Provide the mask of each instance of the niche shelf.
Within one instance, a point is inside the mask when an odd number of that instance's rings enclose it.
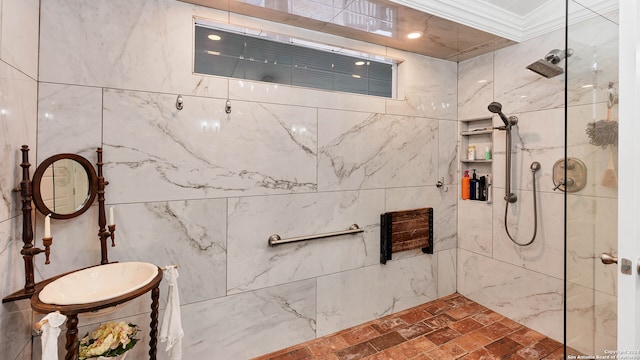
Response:
[[[478,177],[488,175],[492,175],[493,149],[493,125],[492,116],[478,118],[462,119],[459,121],[460,149],[459,147],[460,178],[464,176],[464,172],[468,170],[471,177],[474,168]],[[468,153],[469,146],[475,146],[475,159],[469,159]],[[484,154],[487,146],[492,154],[491,159],[485,159]]]
[[[483,118],[466,119],[460,120],[460,152],[459,157],[460,161],[463,165],[462,171],[471,169],[476,164],[484,164],[485,169],[487,165],[492,163],[492,159],[486,160],[484,157],[484,152],[487,147],[493,152],[493,140],[492,117],[481,117]],[[469,146],[475,146],[476,154],[474,159],[469,159],[468,154],[468,150]],[[490,164],[487,169],[490,170]]]

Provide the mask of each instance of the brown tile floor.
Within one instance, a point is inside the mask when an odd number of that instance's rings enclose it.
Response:
[[[458,294],[454,294],[449,296],[349,329],[253,359],[256,360],[301,360],[305,359],[326,360],[354,360],[358,359],[375,360],[442,360],[453,359],[481,360],[503,359],[518,360],[529,359],[560,360],[564,358],[562,344],[484,307]]]

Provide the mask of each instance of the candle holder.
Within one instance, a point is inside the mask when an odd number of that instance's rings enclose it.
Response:
[[[114,224],[110,225],[108,225],[109,233],[110,233],[110,237],[112,241],[112,242],[111,246],[113,247],[117,246],[115,244],[115,235],[116,225]]]
[[[104,179],[103,172],[102,148],[97,148],[97,171],[98,187],[97,191],[99,215],[98,217],[99,229],[99,233],[98,233],[101,245],[101,265],[109,264],[108,255],[107,239],[111,238],[111,246],[115,248],[115,232],[116,228],[115,224],[111,224],[107,225],[105,206],[105,188],[109,183]]]
[[[52,244],[52,237],[46,237],[42,239],[43,241],[45,257],[45,265],[49,265],[50,263],[50,247]]]

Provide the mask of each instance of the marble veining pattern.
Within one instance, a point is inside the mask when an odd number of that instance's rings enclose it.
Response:
[[[315,338],[316,334],[315,314],[316,302],[316,291],[315,280],[306,280],[287,284],[192,304],[182,307],[183,323],[190,324],[185,330],[183,346],[183,357],[193,359],[215,358],[220,359],[245,359]]]
[[[108,206],[116,207],[117,247],[109,249],[112,260],[141,260],[192,266],[198,270],[181,272],[186,358],[248,358],[431,300],[457,289],[467,296],[557,339],[561,337],[562,280],[557,277],[558,238],[554,233],[560,224],[543,213],[540,247],[520,251],[510,248],[499,225],[504,203],[496,200],[492,209],[456,227],[456,220],[477,212],[468,202],[456,206],[458,186],[456,147],[456,119],[484,115],[488,101],[500,101],[506,113],[522,117],[517,132],[515,187],[522,194],[518,218],[530,216],[528,163],[539,159],[544,166],[540,176],[544,209],[559,208],[560,193],[551,193],[550,166],[558,157],[558,130],[541,136],[540,129],[557,129],[562,97],[562,78],[545,79],[523,68],[554,48],[563,48],[564,37],[559,31],[459,65],[318,33],[317,40],[345,41],[343,45],[403,59],[397,100],[297,88],[192,74],[191,39],[194,16],[284,32],[293,30],[277,24],[169,0],[124,1],[52,0],[41,3],[40,56],[38,72],[32,69],[37,53],[31,39],[16,49],[19,37],[7,40],[7,31],[34,37],[33,1],[3,0],[0,60],[2,107],[0,161],[18,165],[20,144],[30,144],[40,160],[55,152],[78,152],[93,160],[95,146],[105,146]],[[386,210],[414,207],[427,203],[436,209],[436,254],[405,253],[384,266],[377,264],[378,215]],[[96,207],[73,221],[53,221],[54,251],[48,268],[37,258],[37,276],[41,278],[98,262]],[[0,264],[17,269],[1,287],[22,287],[19,233],[19,203],[11,192],[19,177],[16,166],[0,175]],[[595,326],[584,331],[603,348],[611,341],[615,287],[609,268],[575,282],[596,289],[596,303],[570,309]],[[612,222],[616,193],[597,184],[609,153],[569,134],[576,155],[591,156],[589,185],[573,205],[586,212],[604,210],[610,214],[593,221]],[[590,73],[570,83],[570,99],[581,136],[587,121],[604,118],[604,88],[617,71],[603,68],[597,77],[596,108],[586,105],[594,93],[581,87],[594,77]],[[25,325],[16,333],[1,332],[0,353],[19,359],[31,358],[30,328],[32,317],[28,305],[13,304],[0,310],[0,328],[16,321]],[[357,238],[336,239],[269,250],[265,240],[274,232],[293,236],[333,230],[350,225],[354,220],[367,230]],[[148,304],[140,301],[112,317],[145,321]],[[598,64],[613,64],[614,47],[597,46]],[[594,58],[576,45],[575,66],[587,68]],[[496,176],[504,164],[504,153],[497,152],[493,166]],[[516,232],[529,235],[530,225],[513,221]],[[42,238],[42,214],[36,214],[36,239]],[[613,248],[614,244],[606,241],[593,245],[598,252]],[[176,95],[184,96],[185,110],[175,110]],[[606,40],[609,34],[584,32],[584,36]],[[599,238],[613,230],[609,225],[596,228]],[[224,114],[225,99],[231,99],[232,115]],[[495,133],[496,145],[504,144],[503,134]],[[479,84],[485,70],[494,76]],[[445,188],[433,186],[444,176]],[[56,115],[53,122],[44,116],[49,111]],[[35,79],[39,72],[40,100]],[[69,133],[69,139],[53,139]],[[16,24],[18,17],[29,23]]]
[[[459,249],[458,254],[458,292],[480,303],[489,308],[555,339],[562,339],[563,307],[563,281],[543,274]]]
[[[343,271],[379,262],[379,214],[383,212],[384,201],[383,192],[379,190],[370,191],[249,197],[229,199],[228,262],[228,293],[235,293]],[[268,247],[267,240],[273,233],[285,238],[325,233],[347,229],[354,223],[365,229],[364,233],[299,242]]]
[[[616,347],[617,341],[618,325],[618,309],[617,305],[618,301],[617,296],[603,293],[596,291],[595,294],[594,308],[595,328],[594,343],[595,353],[598,354],[605,353],[605,350],[610,350]]]
[[[170,0],[129,2],[125,0],[107,1],[55,0],[42,3],[40,51],[40,81],[103,87],[165,92],[220,97],[227,97],[228,80],[222,78],[192,74],[192,28],[193,6],[177,1]],[[221,12],[206,11],[202,8],[199,12],[201,16],[206,15],[210,18],[220,19]]]
[[[415,186],[435,184],[438,164],[437,139],[438,122],[430,119],[364,113],[342,112],[321,109],[319,113],[318,190],[323,191],[386,187]]]
[[[391,260],[385,265],[378,264],[362,268],[329,275],[318,278],[318,299],[317,334],[321,336],[393,313],[433,300],[437,297],[437,258],[429,255],[423,255],[399,260]],[[401,278],[407,281],[396,281]],[[369,300],[375,298],[375,302]]]
[[[446,185],[460,183],[457,175],[458,163],[458,145],[457,141],[450,141],[454,138],[457,139],[458,135],[458,125],[456,121],[440,120],[438,127],[438,152],[439,158],[438,162],[439,166],[438,176],[438,180],[440,180]]]
[[[193,198],[314,191],[316,187],[316,135],[315,109],[235,101],[229,117],[224,111],[224,100],[184,97],[185,107],[182,111],[175,110],[175,96],[157,94],[116,91],[105,91],[105,120],[104,141],[109,153],[107,169],[120,180],[111,190],[112,201],[120,202],[166,200]],[[133,131],[137,137],[127,136]]]
[[[148,261],[160,266],[176,264],[179,266],[179,286],[181,303],[186,304],[216,298],[226,295],[226,209],[227,203],[226,199],[205,199],[164,202],[155,202],[136,204],[121,204],[113,207],[116,215],[118,239],[117,246],[109,249],[112,259],[123,261]],[[161,293],[166,294],[166,283],[162,282]]]
[[[520,196],[516,190],[526,189],[533,190],[533,180],[530,166],[535,160],[541,164],[540,170],[536,172],[536,186],[539,191],[552,191],[555,186],[553,180],[553,164],[564,157],[564,109],[552,109],[539,111],[512,114],[518,117],[518,125],[512,129],[512,175],[511,186],[516,195]],[[506,157],[505,148],[506,134],[502,131],[494,131],[494,148],[493,164],[496,174],[493,178],[493,187],[505,189],[505,178],[504,173]],[[509,111],[510,104],[503,104],[503,111]],[[503,190],[496,194],[505,194]],[[543,134],[540,129],[546,129]]]
[[[459,119],[471,119],[491,116],[486,107],[493,101],[493,71],[494,53],[489,53],[458,63],[458,115]]]
[[[468,200],[464,201],[458,201],[458,220],[457,224],[458,230],[458,248],[463,249],[479,254],[487,256],[491,256],[493,252],[492,232],[493,226],[487,226],[493,222],[493,215],[491,205],[484,203]]]
[[[564,277],[564,255],[563,224],[564,202],[562,194],[541,192],[537,194],[538,227],[535,240],[531,245],[524,247],[514,245],[505,233],[504,214],[505,200],[497,199],[494,205],[493,244],[493,258],[524,268],[532,270],[560,279]],[[526,243],[530,241],[534,233],[532,191],[519,191],[517,202],[509,205],[508,216],[509,233],[518,243]]]
[[[546,35],[538,37],[528,41],[495,51],[494,62],[494,100],[503,104],[505,113],[515,113],[527,111],[536,111],[562,107],[564,103],[564,76],[558,76],[548,79],[526,69],[526,66],[544,57],[551,49],[564,49],[564,31],[558,30]]]

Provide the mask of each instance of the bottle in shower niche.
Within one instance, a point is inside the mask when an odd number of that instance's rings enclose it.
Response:
[[[485,147],[484,155],[484,159],[486,160],[490,160],[492,159],[492,155],[490,147],[486,146],[488,147]]]
[[[461,199],[466,200],[470,199],[470,182],[469,171],[465,169],[465,173],[461,181]]]
[[[476,147],[473,145],[469,145],[468,148],[468,155],[467,160],[475,160],[476,156]]]
[[[478,189],[479,193],[478,194],[478,200],[481,201],[486,201],[487,199],[487,194],[486,177],[484,176],[480,176],[478,182]]]
[[[471,179],[470,180],[470,199],[473,200],[477,200],[478,198],[478,181],[476,175],[475,169],[471,169],[473,170],[473,174]]]

